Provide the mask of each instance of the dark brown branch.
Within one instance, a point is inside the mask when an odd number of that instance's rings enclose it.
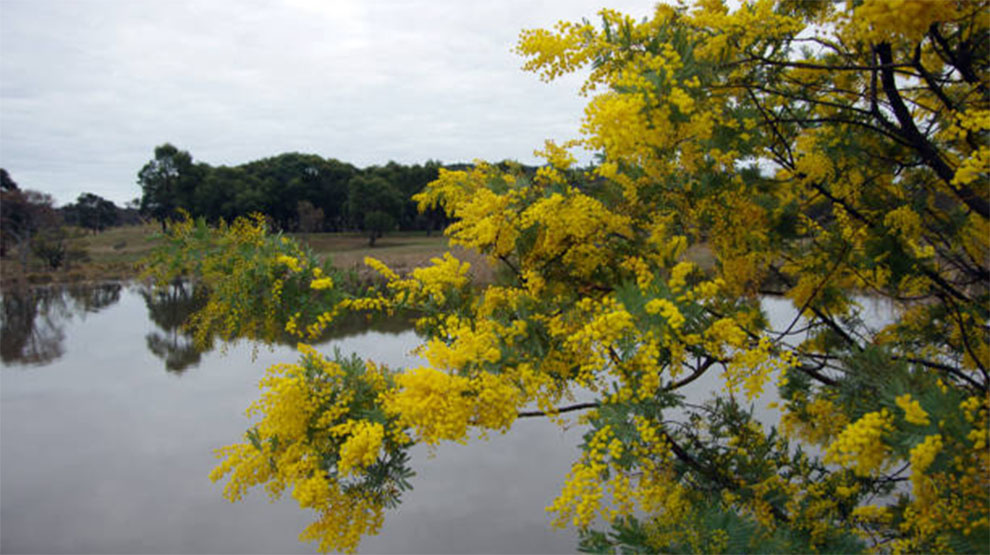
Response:
[[[554,409],[553,414],[558,414],[581,410],[597,408],[601,405],[597,402],[585,402]],[[544,417],[549,415],[545,411],[521,411],[517,413],[517,418],[534,417]]]
[[[967,331],[964,320],[955,302],[950,299],[945,300],[951,309],[955,320],[959,327],[960,335],[964,347],[967,352],[983,375],[986,384],[988,377],[987,370],[978,356],[973,350],[969,340]]]
[[[941,157],[938,151],[918,129],[910,112],[900,95],[893,72],[887,66],[893,61],[890,43],[882,43],[876,46],[875,51],[881,62],[880,78],[883,90],[899,124],[899,134],[911,144],[925,162],[949,187],[963,203],[985,219],[990,219],[990,203],[965,185],[956,185],[952,183],[955,173]]]
[[[921,58],[922,44],[920,41],[916,46],[912,62],[912,64],[922,77],[927,85],[929,90],[935,94],[947,109],[956,110],[955,104],[948,97],[944,92],[942,88],[936,81],[933,75],[923,66]]]
[[[960,74],[967,83],[975,85],[982,91],[986,92],[986,85],[981,81],[979,77],[972,69],[971,50],[962,48],[958,52],[954,52],[945,37],[940,33],[937,23],[933,23],[929,29],[929,34],[941,48],[942,52],[949,62]],[[969,44],[964,42],[961,46]]]
[[[521,276],[519,270],[509,261],[508,257],[504,255],[499,255],[499,259],[509,267],[516,276]]]
[[[911,66],[907,64],[902,64],[885,66],[882,62],[880,65],[826,65],[814,64],[806,62],[788,61],[775,60],[760,56],[753,55],[751,58],[742,60],[729,65],[740,65],[746,63],[756,63],[779,67],[798,69],[805,69],[818,70],[824,73],[839,71],[870,71],[888,67],[891,69],[906,68]]]
[[[793,168],[794,166],[794,158],[793,153],[790,147],[790,143],[784,138],[777,125],[778,121],[771,118],[768,114],[768,110],[761,104],[756,96],[748,86],[746,90],[754,104],[758,108],[764,119],[770,126],[774,134],[783,146],[787,153],[787,166]]]
[[[913,357],[906,357],[895,355],[891,355],[891,360],[898,361],[903,361],[914,364],[918,364],[929,368],[943,371],[964,381],[970,385],[978,389],[985,389],[985,387],[980,385],[979,383],[958,369],[948,365],[932,361]]]
[[[711,366],[716,362],[721,362],[714,358],[709,357],[706,361],[698,366],[690,375],[679,381],[663,388],[663,391],[670,391],[678,389],[694,381],[703,375],[708,369]]]
[[[710,479],[723,488],[734,490],[738,490],[739,486],[732,478],[719,471],[719,469],[705,466],[700,463],[676,442],[670,434],[663,430],[662,432],[666,443],[668,443],[671,450],[679,460],[692,469],[702,475]],[[790,518],[771,502],[769,506],[771,512],[775,518],[782,522],[789,522]]]
[[[820,193],[832,202],[841,205],[851,216],[867,225],[872,229],[881,229],[878,225],[859,212],[859,210],[833,195],[819,183],[811,185]],[[965,302],[971,302],[968,297],[949,283],[936,272],[919,263],[918,266],[919,270],[934,283],[949,294],[958,299]]]

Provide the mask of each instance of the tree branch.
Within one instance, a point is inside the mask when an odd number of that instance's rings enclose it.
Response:
[[[597,402],[585,402],[554,409],[552,413],[557,414],[581,410],[597,408],[601,405]],[[517,413],[517,418],[536,417],[543,417],[548,416],[547,412],[537,410],[535,411],[521,411]]]
[[[938,151],[918,129],[910,112],[899,93],[893,72],[887,66],[893,61],[890,43],[881,43],[874,48],[881,62],[880,80],[885,94],[899,124],[899,134],[911,144],[925,162],[948,186],[964,204],[985,219],[990,219],[990,203],[965,185],[956,185],[952,183],[955,173],[941,157]]]

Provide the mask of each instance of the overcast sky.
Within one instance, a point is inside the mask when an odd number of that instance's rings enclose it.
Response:
[[[650,13],[653,0],[476,1],[472,0],[367,1],[353,0],[0,0],[0,163],[20,186],[51,193],[59,205],[74,201],[81,192],[93,192],[121,204],[140,195],[136,172],[153,156],[153,147],[168,141],[210,165],[234,165],[284,152],[315,153],[364,167],[393,160],[409,164],[433,159],[448,163],[475,159],[536,161],[531,152],[549,138],[564,140],[576,136],[585,100],[577,95],[578,79],[568,79],[547,85],[519,68],[524,60],[511,51],[522,28],[550,27],[559,19],[578,20],[608,5],[640,18]]]

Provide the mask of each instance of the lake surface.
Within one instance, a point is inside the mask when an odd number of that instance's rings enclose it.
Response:
[[[197,304],[189,290],[173,290],[159,296],[135,285],[38,289],[28,296],[3,295],[0,359],[0,550],[4,553],[313,553],[316,545],[298,542],[297,535],[312,519],[291,497],[270,504],[263,491],[254,491],[234,505],[221,498],[222,486],[206,478],[216,462],[212,449],[238,441],[249,422],[242,412],[258,395],[257,383],[269,365],[297,359],[291,346],[259,347],[243,343],[200,354],[177,325]],[[371,553],[572,553],[578,543],[574,532],[551,530],[545,508],[557,495],[572,461],[578,456],[579,430],[563,431],[542,419],[523,419],[506,435],[467,445],[446,445],[431,459],[423,449],[413,450],[414,487],[398,510],[388,512],[380,535],[363,540],[360,551]],[[403,322],[372,325],[351,322],[318,348],[331,353],[334,347],[398,367],[418,364],[408,353],[419,341]]]
[[[313,553],[316,545],[298,542],[298,533],[313,519],[289,497],[271,504],[261,490],[232,505],[221,497],[222,484],[212,484],[207,477],[216,462],[212,449],[238,441],[249,423],[242,411],[258,396],[257,383],[268,366],[297,359],[292,346],[267,347],[241,343],[201,353],[178,326],[200,303],[190,289],[174,288],[157,294],[136,285],[37,289],[27,296],[3,295],[0,336],[0,550],[4,553]],[[580,429],[563,430],[542,419],[521,419],[507,435],[466,445],[444,445],[430,458],[425,449],[413,449],[414,487],[397,510],[387,513],[381,534],[363,540],[360,551],[371,553],[571,553],[578,541],[573,530],[553,530],[544,509],[558,494],[580,443]],[[319,348],[326,353],[338,348],[399,368],[420,363],[408,354],[419,342],[407,322],[395,320],[370,324],[360,319],[344,321]],[[786,329],[796,316],[789,301],[768,299],[762,303],[773,327]],[[695,403],[707,399],[723,385],[715,371],[691,384],[684,393]],[[875,328],[890,320],[891,307],[864,298],[862,318]],[[770,390],[754,406],[756,417],[766,424],[775,424],[779,413],[766,407],[778,397]]]

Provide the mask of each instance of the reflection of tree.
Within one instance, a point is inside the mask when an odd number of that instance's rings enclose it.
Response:
[[[0,323],[0,358],[6,364],[43,364],[53,361],[64,354],[64,321],[71,317],[71,312],[66,305],[62,290],[45,288],[14,292],[4,292],[2,300],[2,323]]]
[[[328,328],[314,343],[322,343],[361,334],[370,331],[393,335],[397,335],[413,328],[413,317],[409,315],[397,315],[389,317],[379,316],[371,316],[359,313],[347,313],[336,317]],[[283,337],[280,343],[294,345],[298,342],[298,338],[288,337]]]
[[[68,288],[62,287],[38,288],[4,292],[2,296],[2,312],[0,316],[0,359],[6,364],[30,364],[41,365],[55,360],[64,354],[64,324],[76,314],[99,312],[119,301],[122,285],[115,283],[94,285],[76,285]]]
[[[210,350],[197,347],[191,334],[184,330],[183,324],[190,316],[204,306],[205,298],[197,293],[193,285],[179,281],[165,287],[149,288],[142,288],[140,292],[146,303],[151,321],[157,325],[159,329],[146,335],[147,348],[156,356],[164,361],[167,371],[180,373],[199,364],[203,352]]]
[[[120,299],[120,295],[122,288],[121,284],[117,283],[107,283],[109,284],[89,285],[80,285],[72,286],[66,289],[68,296],[71,297],[75,304],[76,312],[81,314],[98,312],[107,307],[117,303]]]
[[[206,347],[197,345],[192,335],[184,327],[190,316],[203,307],[206,301],[205,295],[188,282],[177,281],[165,287],[142,287],[139,292],[145,301],[151,320],[159,329],[146,335],[147,348],[156,356],[164,361],[167,371],[180,373],[199,364],[202,354],[212,350],[213,338],[206,338]],[[412,328],[412,318],[402,316],[369,318],[366,314],[349,313],[338,316],[324,333],[311,343],[318,344],[359,334],[369,331],[391,334],[399,334]],[[294,346],[299,342],[299,337],[286,333],[275,342],[279,344]]]

